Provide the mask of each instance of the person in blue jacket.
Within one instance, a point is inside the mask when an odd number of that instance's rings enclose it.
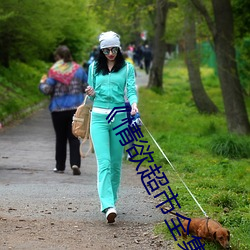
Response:
[[[54,64],[49,70],[48,75],[42,78],[39,87],[40,91],[45,94],[51,96],[49,107],[51,113],[52,121],[56,137],[56,150],[55,155],[56,165],[53,172],[60,173],[64,173],[66,166],[67,146],[67,142],[69,142],[69,149],[70,165],[73,171],[73,175],[80,175],[81,173],[80,169],[81,159],[79,150],[80,142],[72,133],[72,118],[78,106],[81,105],[84,99],[84,94],[87,83],[87,75],[83,68],[80,65],[73,61],[70,50],[67,46],[62,45],[57,48],[54,55],[56,60]]]
[[[120,41],[120,36],[113,31],[103,32],[99,37],[100,47],[100,52],[98,58],[90,65],[88,73],[88,82],[89,86],[86,88],[86,92],[93,101],[93,106],[91,118],[90,132],[94,147],[97,163],[98,170],[97,177],[97,185],[101,206],[101,211],[106,214],[107,222],[113,224],[117,215],[116,207],[115,207],[118,197],[118,191],[120,184],[123,147],[119,141],[119,137],[116,135],[117,131],[112,129],[122,124],[121,120],[126,118],[126,112],[121,112],[117,114],[110,124],[107,122],[106,117],[114,107],[120,107],[125,106],[124,92],[126,92],[127,98],[131,106],[131,115],[138,113],[137,103],[138,99],[136,90],[134,65],[126,63],[121,52]],[[121,130],[129,125],[125,124],[118,129]]]

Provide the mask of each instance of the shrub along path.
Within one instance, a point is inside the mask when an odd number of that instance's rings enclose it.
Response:
[[[53,173],[54,163],[54,134],[48,109],[44,108],[17,124],[0,130],[0,226],[1,230],[0,241],[0,249],[51,249],[55,250],[68,249],[76,250],[87,249],[172,249],[170,241],[163,241],[162,237],[154,235],[153,228],[156,223],[164,223],[165,217],[155,207],[156,201],[146,193],[134,168],[124,163],[122,182],[119,201],[117,205],[118,217],[114,225],[108,225],[104,216],[99,210],[99,201],[96,186],[96,163],[94,153],[82,161],[82,176],[73,176],[68,164],[64,174]],[[137,78],[140,85],[148,79],[141,71]]]

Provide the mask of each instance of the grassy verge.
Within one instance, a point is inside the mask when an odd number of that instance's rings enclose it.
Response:
[[[41,101],[47,99],[38,91],[38,84],[42,75],[48,70],[48,65],[42,62],[36,61],[29,65],[19,62],[12,62],[9,69],[3,68],[5,67],[0,67],[0,122],[5,124],[11,119],[7,119],[11,116],[15,119],[19,118],[23,115],[22,111],[27,110],[32,110],[37,103],[38,105]]]
[[[186,68],[181,60],[175,60],[168,63],[164,71],[164,93],[160,94],[151,90],[143,88],[139,90],[140,101],[139,107],[143,121],[173,165],[179,175],[190,189],[202,207],[210,217],[218,221],[231,231],[231,243],[232,249],[243,250],[250,249],[250,240],[249,236],[250,228],[249,197],[250,145],[250,138],[228,134],[223,108],[221,93],[218,80],[211,69],[207,68],[201,69],[204,86],[210,97],[219,108],[221,112],[217,115],[202,115],[198,113],[193,101],[189,86]],[[169,185],[174,193],[178,193],[178,201],[181,206],[180,210],[175,204],[175,210],[189,218],[194,217],[203,217],[203,214],[182,183],[180,179],[156,146],[144,128],[141,129],[150,146],[150,151],[154,151],[153,158],[155,163],[162,167],[169,180]],[[162,223],[156,226],[156,232],[165,234],[166,239],[174,239],[163,221]],[[218,245],[206,242],[205,250],[219,249]],[[181,249],[176,245],[184,240],[179,237],[178,242],[175,242],[177,249]],[[247,100],[247,107],[250,108],[250,100]]]

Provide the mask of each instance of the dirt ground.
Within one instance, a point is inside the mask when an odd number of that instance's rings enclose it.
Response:
[[[167,249],[172,250],[173,242],[164,240],[161,235],[155,235],[153,231],[154,227],[157,223],[164,223],[165,216],[155,207],[157,203],[153,198],[147,194],[133,167],[126,164],[123,167],[123,174],[119,201],[117,205],[118,215],[116,222],[112,225],[107,224],[104,214],[100,213],[99,200],[96,185],[96,163],[94,153],[82,161],[81,170],[83,175],[73,176],[69,165],[64,174],[57,174],[52,171],[54,167],[54,134],[49,113],[46,106],[29,117],[9,127],[0,129],[0,250],[15,249],[15,250],[44,249],[62,250],[67,249],[73,250],[88,249]]]
[[[137,223],[132,223],[120,222],[111,226],[102,223],[92,222],[83,222],[85,221],[75,222],[62,220],[58,221],[47,219],[25,219],[9,217],[10,218],[1,218],[0,226],[3,230],[1,233],[1,242],[0,249],[53,249],[57,250],[66,249],[171,249],[171,242],[165,242],[161,239],[152,233],[152,225]]]

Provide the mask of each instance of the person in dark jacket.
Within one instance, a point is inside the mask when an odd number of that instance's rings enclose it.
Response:
[[[148,45],[146,43],[145,48],[143,53],[144,61],[144,65],[146,74],[150,73],[149,72],[150,67],[153,56],[152,57],[152,52]]]

